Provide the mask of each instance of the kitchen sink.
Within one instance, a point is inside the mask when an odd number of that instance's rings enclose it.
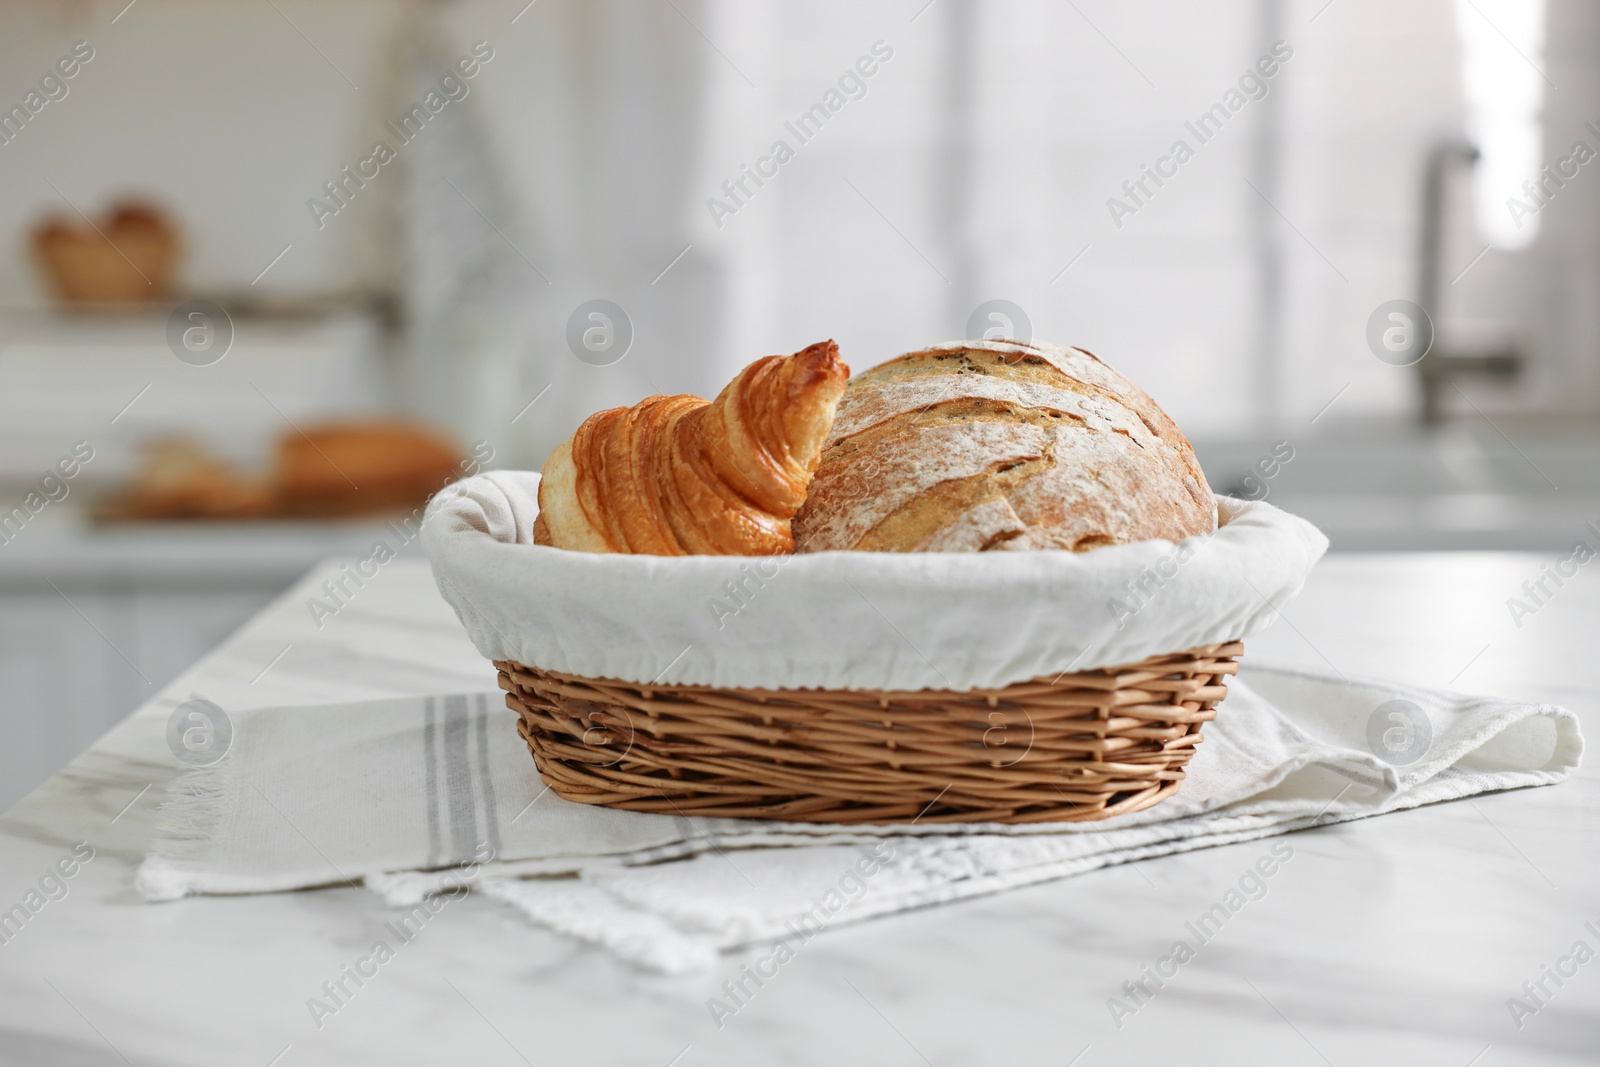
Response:
[[[1310,433],[1292,431],[1246,439],[1197,441],[1195,447],[1212,488],[1235,496],[1266,499],[1321,526],[1335,550],[1488,549],[1563,550],[1582,538],[1600,550],[1600,420],[1496,418],[1455,421],[1429,430],[1396,422],[1337,423]]]

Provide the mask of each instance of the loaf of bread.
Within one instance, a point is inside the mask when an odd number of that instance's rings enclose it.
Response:
[[[198,444],[181,440],[154,441],[145,446],[142,462],[127,487],[99,501],[93,512],[97,521],[238,520],[284,518],[314,519],[401,514],[425,506],[431,495],[464,472],[456,445],[423,425],[401,420],[335,422],[291,428],[279,438],[271,471],[264,477],[242,471]]]
[[[367,422],[341,422],[309,426],[285,433],[278,443],[273,478],[280,514],[312,518],[402,512],[425,505],[431,494],[461,475],[461,452],[453,442],[424,426],[403,420],[378,420]]]
[[[192,519],[239,520],[267,518],[274,514],[276,497],[266,480],[245,475],[195,442],[177,438],[147,440],[140,447],[141,458],[128,485],[97,501],[92,513],[97,521],[167,521]]]
[[[1216,504],[1191,447],[1177,427],[1149,396],[1086,351],[1041,342],[981,341],[948,344],[898,357],[853,379],[845,391],[804,504],[792,523],[798,552],[844,549],[891,551],[958,551],[1064,549],[1075,551],[1152,539],[1176,540],[1216,529]]]
[[[834,342],[826,340],[787,357],[767,356],[749,365],[711,402],[692,396],[653,396],[629,408],[610,409],[591,416],[545,462],[539,489],[539,513],[534,528],[535,543],[594,553],[757,555],[789,553],[794,547],[789,521],[801,505],[849,373]]]

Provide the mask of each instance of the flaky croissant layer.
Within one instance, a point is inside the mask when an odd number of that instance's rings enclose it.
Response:
[[[629,408],[608,409],[591,416],[544,464],[539,493],[540,513],[534,528],[536,543],[596,553],[766,555],[794,551],[790,521],[803,502],[849,373],[832,340],[811,345],[790,357],[768,356],[749,364],[711,403],[694,396],[653,396]]]

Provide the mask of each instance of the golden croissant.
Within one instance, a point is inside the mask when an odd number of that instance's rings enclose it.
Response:
[[[542,469],[535,543],[594,553],[764,555],[793,552],[790,521],[803,502],[849,373],[832,340],[811,345],[790,357],[768,356],[749,364],[712,402],[693,396],[652,396],[629,408],[612,408],[589,417],[569,440],[554,451]]]

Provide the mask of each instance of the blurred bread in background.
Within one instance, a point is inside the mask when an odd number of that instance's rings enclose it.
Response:
[[[286,433],[278,443],[274,480],[280,514],[298,517],[322,517],[405,511],[418,506],[443,485],[460,475],[461,451],[445,438],[425,428],[397,421],[337,424],[307,428],[304,433]]]
[[[283,519],[330,519],[401,514],[422,507],[435,491],[464,474],[460,452],[450,441],[424,426],[398,421],[329,424],[288,431],[277,441],[271,468],[264,478],[241,471],[192,442],[168,439],[146,445],[140,469],[128,486],[98,504],[93,515],[99,522]]]
[[[163,439],[145,444],[136,480],[126,493],[102,503],[96,510],[96,518],[102,521],[134,520],[235,519],[267,517],[273,510],[272,495],[264,482],[248,479],[189,440]]]

